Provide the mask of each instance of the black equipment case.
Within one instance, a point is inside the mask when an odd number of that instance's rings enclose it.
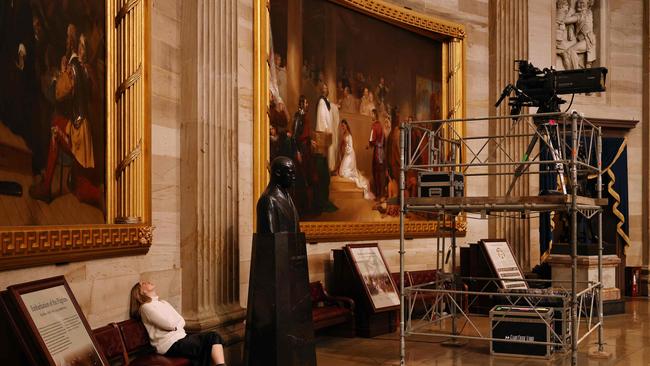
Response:
[[[464,193],[464,177],[462,173],[454,172],[418,172],[418,179],[417,183],[418,193],[418,197],[462,197]]]
[[[502,306],[498,305],[493,308],[490,312],[491,338],[507,340],[505,342],[493,340],[490,343],[490,351],[492,355],[521,356],[549,359],[552,355],[554,347],[552,345],[538,344],[516,343],[506,342],[509,340],[519,341],[552,342],[551,332],[548,325],[553,326],[553,318],[554,312],[552,308],[544,307]]]

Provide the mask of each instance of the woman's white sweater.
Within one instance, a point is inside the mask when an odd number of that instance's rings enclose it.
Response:
[[[149,336],[151,344],[159,354],[165,354],[174,343],[187,335],[184,329],[185,321],[181,315],[166,301],[161,301],[155,296],[151,301],[142,305],[140,309],[141,317]]]

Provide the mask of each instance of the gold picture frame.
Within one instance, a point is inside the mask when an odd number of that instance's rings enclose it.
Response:
[[[415,11],[379,0],[327,0],[332,3],[337,4],[397,26],[407,30],[442,42],[442,115],[446,118],[461,118],[465,116],[465,30],[464,25],[422,14]],[[269,102],[269,84],[268,67],[271,48],[269,42],[270,30],[269,1],[254,1],[254,127],[253,173],[254,177],[254,203],[258,199],[266,187],[269,177],[267,166],[269,159],[269,121],[267,113]],[[302,221],[301,230],[305,232],[308,242],[349,241],[364,240],[394,239],[399,237],[399,222]],[[425,221],[406,220],[405,229],[407,238],[426,237],[450,234],[438,230],[436,220]],[[466,218],[460,215],[456,223],[457,235],[464,236],[466,229]],[[465,134],[463,122],[456,122],[454,126],[455,130]]]
[[[152,240],[151,212],[150,103],[150,0],[106,0],[105,34],[106,48],[106,179],[105,183],[106,219],[105,224],[34,226],[0,226],[0,270],[4,270],[109,257],[144,254],[148,251]]]

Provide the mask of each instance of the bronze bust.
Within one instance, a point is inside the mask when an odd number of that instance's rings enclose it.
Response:
[[[280,156],[271,161],[271,176],[269,184],[257,202],[257,234],[263,234],[285,232],[297,233],[300,231],[297,211],[288,191],[296,180],[294,162],[289,158],[284,156]]]

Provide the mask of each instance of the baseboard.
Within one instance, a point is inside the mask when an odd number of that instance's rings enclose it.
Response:
[[[615,300],[603,301],[603,315],[605,316],[610,315],[614,315],[625,314],[625,300],[623,299],[618,299],[620,300]]]

